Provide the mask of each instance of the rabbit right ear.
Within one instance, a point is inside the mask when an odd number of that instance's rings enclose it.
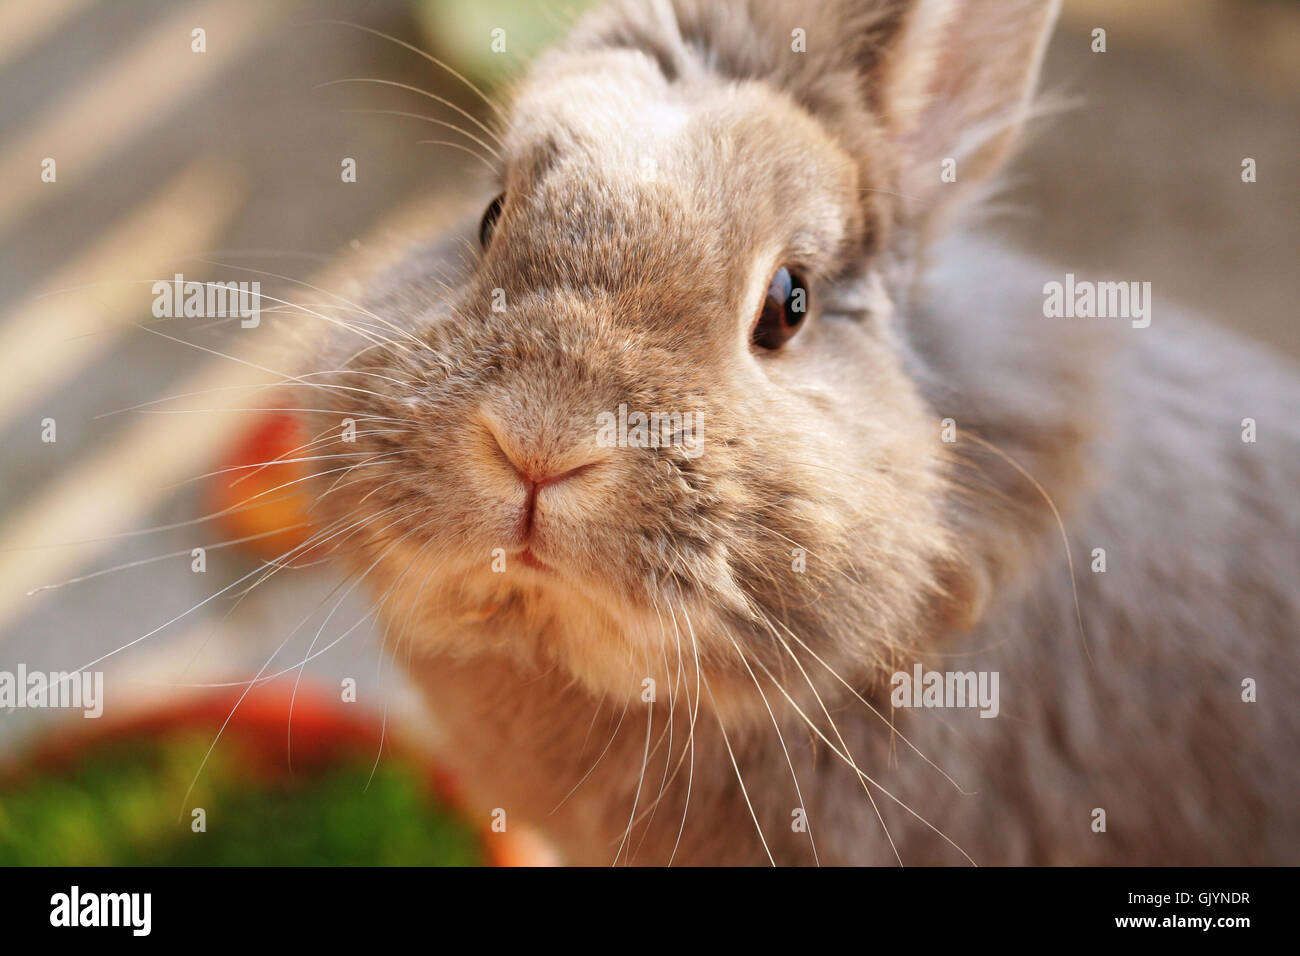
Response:
[[[1003,164],[1028,116],[1044,52],[1061,0],[902,0],[895,29],[882,48],[872,78],[876,103],[897,152],[899,190],[903,195],[903,219],[923,220],[983,187]]]

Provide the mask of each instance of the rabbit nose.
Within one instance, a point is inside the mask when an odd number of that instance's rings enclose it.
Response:
[[[559,484],[582,474],[595,466],[596,462],[588,460],[573,467],[558,465],[552,461],[522,454],[510,441],[502,441],[495,429],[491,432],[502,454],[524,485],[525,495],[518,518],[517,533],[520,542],[527,543],[532,539],[538,508],[538,496],[542,489]],[[531,552],[525,551],[524,559],[527,564]]]
[[[594,455],[586,456],[580,448],[556,446],[547,447],[545,441],[534,438],[521,440],[491,417],[486,417],[484,423],[505,464],[513,471],[524,487],[525,493],[521,521],[526,534],[531,527],[536,510],[538,493],[544,488],[554,486],[578,477],[596,466],[598,462]]]
[[[521,466],[512,459],[511,461],[520,478],[528,488],[530,495],[535,495],[536,491],[546,486],[560,483],[585,472],[595,466],[596,462],[587,462],[566,470],[553,470],[545,474],[546,468],[540,472],[534,468]],[[507,452],[507,458],[511,457]]]
[[[595,466],[596,460],[574,460],[581,457],[576,450],[564,455],[557,450],[550,453],[525,449],[523,442],[512,440],[494,423],[488,423],[488,431],[505,460],[532,493],[545,486],[556,484],[577,476]]]

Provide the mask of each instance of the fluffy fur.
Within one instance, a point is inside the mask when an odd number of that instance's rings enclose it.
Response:
[[[616,4],[584,21],[565,44],[540,60],[515,94],[502,132],[504,210],[483,252],[467,227],[415,248],[371,284],[364,330],[341,333],[318,354],[328,411],[307,414],[313,434],[328,434],[345,414],[359,419],[363,468],[321,476],[320,520],[381,604],[389,642],[424,687],[477,804],[544,829],[572,862],[814,863],[1216,863],[1300,860],[1297,817],[1296,488],[1299,403],[1295,375],[1259,352],[1161,312],[1147,330],[1120,321],[1044,319],[1041,286],[1054,275],[960,232],[939,240],[942,225],[996,173],[1024,119],[1056,5],[1036,0],[825,0],[811,4],[678,1]],[[925,667],[999,671],[1002,715],[890,709],[888,675]],[[619,408],[701,413],[705,449],[599,447],[596,415]],[[807,326],[776,354],[751,349],[748,334],[772,270],[796,264],[812,292]],[[530,525],[521,475],[575,470],[573,478],[539,488]],[[1239,441],[1241,418],[1259,421],[1258,444]],[[957,159],[958,184],[941,183],[938,163]],[[1088,570],[1091,548],[1107,549],[1107,573]],[[1244,677],[1259,680],[1259,702],[1241,701]],[[793,28],[807,30],[808,53],[791,52]],[[955,419],[958,441],[941,440],[943,418]],[[1092,831],[1094,808],[1107,811],[1107,832]]]

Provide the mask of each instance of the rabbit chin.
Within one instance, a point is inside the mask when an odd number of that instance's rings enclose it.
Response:
[[[386,574],[397,582],[384,601],[388,643],[399,660],[412,654],[429,660],[491,657],[518,672],[556,681],[558,687],[576,684],[594,697],[630,702],[685,703],[741,720],[768,718],[752,678],[739,665],[735,641],[743,641],[724,610],[697,598],[639,600],[617,592],[611,583],[579,579],[565,571],[535,568],[507,556],[504,571],[492,572],[477,561],[454,568],[445,560],[395,552]]]

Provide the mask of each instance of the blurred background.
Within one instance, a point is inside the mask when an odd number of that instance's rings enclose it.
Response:
[[[62,709],[0,708],[0,863],[233,862],[478,862],[514,859],[456,811],[455,781],[439,769],[437,735],[379,647],[363,600],[322,565],[277,574],[256,588],[219,591],[261,567],[258,535],[284,517],[284,501],[203,520],[226,507],[235,469],[291,451],[258,385],[275,380],[254,358],[277,330],[194,318],[153,322],[151,283],[179,272],[193,281],[258,281],[280,309],[323,308],[341,273],[329,264],[429,228],[429,212],[484,188],[484,168],[461,149],[417,143],[457,137],[419,117],[467,123],[429,92],[486,121],[489,111],[468,88],[402,44],[430,52],[491,93],[587,4],[565,0],[42,0],[0,0],[0,672],[102,670],[106,715],[95,721]],[[1300,232],[1300,4],[1285,0],[1069,0],[1045,64],[1044,89],[1061,108],[1038,124],[991,211],[990,225],[1011,241],[1076,271],[1153,281],[1158,299],[1180,302],[1296,358]],[[209,756],[215,734],[259,672],[259,680]],[[208,830],[196,839],[191,810],[204,807]],[[1258,182],[1241,182],[1244,157],[1257,161]],[[1092,30],[1106,29],[1106,53],[1092,53]],[[341,162],[356,160],[356,182],[342,182]],[[492,50],[492,29],[505,29],[506,51]],[[206,570],[194,570],[193,548],[205,548]],[[55,159],[53,183],[41,180],[44,159]],[[52,418],[56,441],[41,440]]]

